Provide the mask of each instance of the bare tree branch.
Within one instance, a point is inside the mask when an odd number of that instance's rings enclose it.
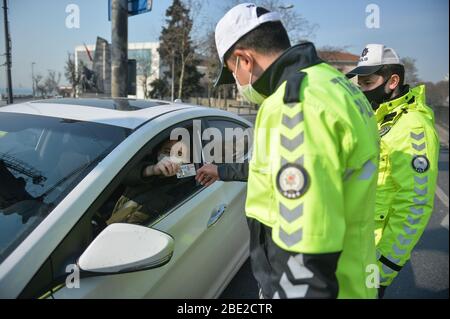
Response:
[[[289,35],[291,42],[293,45],[306,40],[310,39],[314,37],[315,33],[319,26],[316,24],[311,23],[304,17],[296,11],[295,12],[295,7],[290,8],[281,0],[257,0],[253,1],[256,5],[266,8],[271,11],[275,11],[280,13],[284,27],[285,27]],[[224,8],[224,13],[236,5],[243,2],[238,0],[228,0]]]

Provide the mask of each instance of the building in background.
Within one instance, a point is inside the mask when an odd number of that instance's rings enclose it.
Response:
[[[164,71],[170,70],[167,66],[163,66],[158,53],[159,42],[128,43],[128,60],[136,60],[136,77],[135,81],[136,89],[136,96],[129,96],[141,99],[148,98],[148,94],[151,90],[150,84],[153,80],[164,78]],[[75,48],[75,63],[78,69],[81,63],[88,69],[87,74],[91,73],[95,74],[95,78],[89,83],[96,83],[96,89],[102,93],[94,95],[105,96],[111,96],[111,61],[109,44],[104,39],[98,38],[96,45],[80,45]],[[344,74],[356,67],[360,56],[346,52],[329,50],[319,50],[318,53],[321,58],[340,71]],[[203,94],[198,97],[208,97],[211,84],[207,76],[208,72],[208,62],[204,56],[198,56],[199,63],[196,70],[205,75],[201,80],[201,86],[205,89]],[[236,98],[235,90],[231,90],[229,98]],[[96,53],[96,46],[101,52]]]
[[[148,93],[151,89],[149,84],[155,79],[160,78],[163,74],[163,70],[158,52],[159,42],[145,42],[141,43],[128,43],[128,60],[136,60],[136,96],[129,96],[141,99],[146,98]],[[101,83],[98,86],[103,96],[110,96],[111,92],[110,81],[111,77],[110,72],[111,69],[110,64],[111,62],[109,46],[105,44],[104,40],[99,38],[97,41],[97,47],[103,48],[101,54],[96,54],[95,50],[96,45],[80,45],[75,48],[75,64],[78,69],[81,63],[90,70],[95,72],[97,77],[96,82]]]
[[[353,69],[357,66],[359,60],[359,56],[347,52],[335,51],[323,51],[319,50],[318,53],[319,57],[340,71],[345,74]]]

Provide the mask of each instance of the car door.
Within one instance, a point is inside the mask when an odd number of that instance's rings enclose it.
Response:
[[[191,298],[217,297],[245,260],[248,254],[248,247],[249,237],[245,219],[244,206],[246,185],[241,182],[217,182],[208,188],[198,187],[189,195],[168,211],[160,218],[148,225],[171,235],[175,241],[175,246],[172,258],[166,265],[154,269],[132,273],[81,278],[78,288],[70,288],[64,286],[53,294],[54,298]],[[193,134],[193,138],[197,138],[197,134]]]
[[[217,297],[239,269],[248,256],[249,246],[249,235],[245,215],[246,182],[226,182],[218,181],[209,187],[204,189],[163,220],[153,227],[170,234],[175,238],[177,249],[172,261],[172,266],[161,281],[149,295],[160,297],[188,297],[192,298]],[[236,147],[233,147],[233,135],[227,136],[226,129],[246,129],[245,124],[225,118],[207,118],[206,127],[202,132],[203,148],[207,149],[207,142],[215,143],[222,149],[221,160],[223,164],[227,150],[232,153],[230,157],[236,157]],[[212,128],[215,137],[221,136],[220,141],[209,139],[208,135]],[[202,159],[211,162],[204,153]],[[235,138],[238,144],[242,136]],[[244,151],[244,158],[248,152]],[[180,282],[187,283],[180,286]]]

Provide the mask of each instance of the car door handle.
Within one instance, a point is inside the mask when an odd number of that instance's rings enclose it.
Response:
[[[210,219],[208,221],[207,227],[211,227],[212,226],[222,217],[225,212],[227,207],[225,204],[221,204],[211,215]]]

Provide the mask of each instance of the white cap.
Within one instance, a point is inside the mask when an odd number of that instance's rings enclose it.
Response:
[[[381,44],[368,44],[363,50],[358,63],[357,67],[351,71],[347,73],[347,77],[351,78],[356,75],[369,75],[374,73],[381,69],[383,65],[394,64],[403,65],[395,51],[391,48],[388,48]]]
[[[222,69],[215,85],[234,83],[234,79],[231,74],[224,65],[224,55],[239,39],[262,24],[267,22],[276,21],[281,21],[281,17],[279,13],[275,12],[268,12],[258,16],[257,7],[254,3],[244,3],[236,6],[229,10],[218,23],[215,30],[215,38],[216,46],[222,67]]]

